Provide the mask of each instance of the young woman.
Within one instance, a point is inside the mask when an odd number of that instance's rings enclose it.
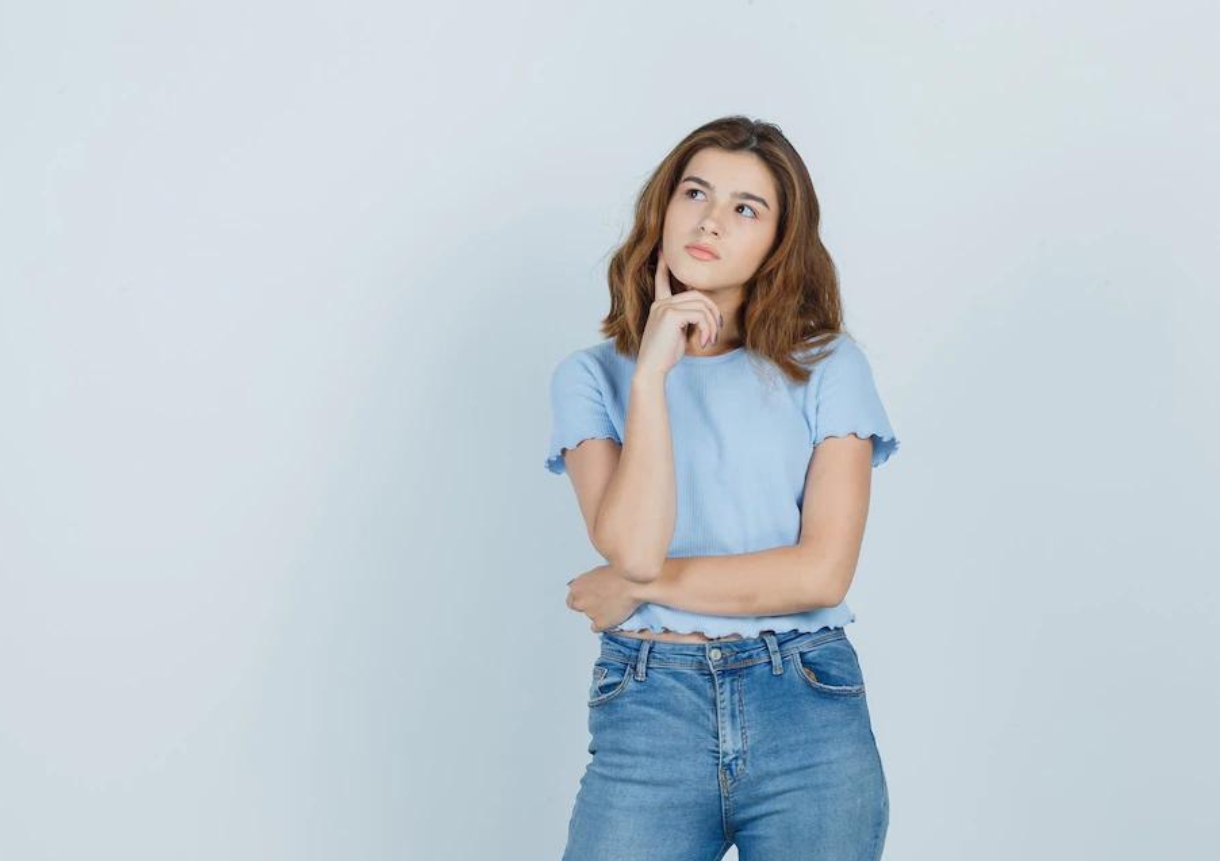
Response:
[[[664,160],[640,193],[633,230],[609,266],[611,309],[601,326],[607,340],[564,357],[550,380],[553,429],[546,468],[570,476],[591,543],[608,562],[571,580],[567,606],[586,614],[601,640],[589,687],[590,760],[574,803],[565,860],[690,861],[720,858],[735,844],[742,861],[879,859],[888,825],[889,795],[870,721],[861,666],[844,627],[856,618],[844,601],[856,568],[867,517],[872,471],[899,447],[862,350],[844,330],[835,266],[819,237],[819,205],[804,162],[776,125],[727,116],[692,131]]]

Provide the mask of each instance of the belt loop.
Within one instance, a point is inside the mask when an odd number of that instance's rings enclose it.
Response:
[[[646,668],[648,656],[651,649],[652,640],[648,639],[642,639],[635,667],[635,679],[638,681],[644,681],[646,677]]]
[[[768,630],[760,633],[767,646],[770,655],[772,666],[772,674],[777,675],[783,674],[783,668],[776,638],[774,632]]]

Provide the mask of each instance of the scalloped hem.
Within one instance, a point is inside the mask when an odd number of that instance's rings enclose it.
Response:
[[[547,456],[544,464],[547,470],[556,474],[562,474],[566,472],[566,467],[563,457],[563,451],[575,449],[580,443],[590,439],[609,439],[621,445],[619,439],[614,434],[605,433],[583,436],[560,445],[558,449]]]
[[[749,633],[737,630],[728,630],[724,632],[715,632],[697,628],[693,628],[686,630],[677,630],[664,626],[658,626],[654,624],[648,624],[640,627],[608,629],[602,632],[611,634],[622,633],[636,633],[647,630],[656,633],[692,634],[698,633],[710,638],[719,638],[736,635],[746,638],[755,638],[760,636],[761,632],[755,633]],[[800,632],[806,632],[804,628],[791,627],[780,631],[775,631],[776,634],[785,634],[793,631]],[[826,628],[838,628],[842,625],[822,625],[818,630]]]
[[[867,435],[873,441],[872,467],[878,467],[885,463],[900,448],[900,442],[894,435],[886,435],[874,432]],[[820,438],[813,443],[814,446],[828,438],[840,438],[848,436],[854,436],[864,439],[860,431],[852,430],[822,434]]]

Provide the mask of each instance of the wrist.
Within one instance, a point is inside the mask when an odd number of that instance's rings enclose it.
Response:
[[[632,390],[638,390],[647,391],[658,389],[664,390],[667,377],[666,372],[658,372],[637,368],[632,375],[630,383]]]

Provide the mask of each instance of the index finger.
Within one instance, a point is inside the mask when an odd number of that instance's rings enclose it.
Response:
[[[672,297],[671,285],[664,257],[659,246],[658,248],[657,266],[654,281],[654,301]]]

